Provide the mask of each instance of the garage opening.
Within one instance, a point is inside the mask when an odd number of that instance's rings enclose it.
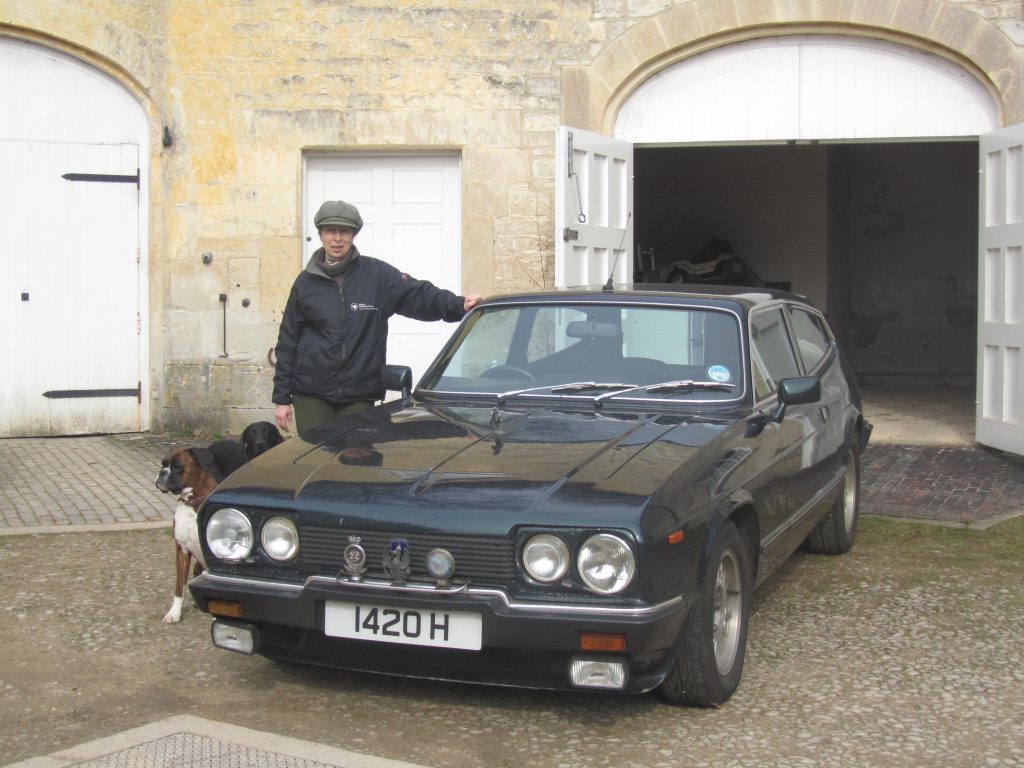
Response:
[[[556,154],[556,281],[560,284],[592,283],[612,273],[617,280],[663,281],[674,263],[728,252],[760,281],[805,294],[826,311],[863,384],[902,393],[907,386],[942,385],[966,412],[974,410],[978,442],[1024,454],[1020,428],[1024,404],[1021,373],[1020,276],[1024,126],[1002,128],[997,102],[969,64],[889,42],[851,36],[781,36],[728,45],[670,63],[635,88],[617,108],[611,137],[560,126]],[[623,263],[635,266],[635,274],[625,274]]]
[[[827,314],[858,375],[866,385],[927,384],[973,388],[975,383],[977,315],[978,141],[949,141],[674,147],[634,147],[634,217],[636,256],[640,279],[653,282],[677,277],[680,261],[707,263],[717,253],[731,253],[763,282],[809,296]]]

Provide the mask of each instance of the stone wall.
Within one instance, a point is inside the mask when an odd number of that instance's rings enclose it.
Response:
[[[149,241],[152,429],[236,430],[250,415],[270,413],[267,358],[301,251],[302,154],[309,151],[454,150],[461,154],[463,182],[462,285],[449,287],[483,294],[550,284],[553,278],[554,129],[560,122],[606,132],[618,103],[643,79],[685,53],[755,35],[824,31],[886,36],[946,52],[988,81],[1010,122],[1024,120],[1021,73],[1024,20],[1020,0],[902,0],[854,3],[805,0],[542,0],[512,4],[483,0],[361,0],[27,0],[0,0],[0,33],[33,40],[70,53],[113,75],[138,96],[151,121]]]

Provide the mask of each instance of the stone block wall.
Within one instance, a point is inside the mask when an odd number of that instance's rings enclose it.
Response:
[[[1024,120],[1021,74],[1024,16],[1020,0],[897,0],[892,3],[824,3],[807,0],[546,0],[512,4],[486,0],[258,0],[4,0],[0,5],[0,33],[35,41],[70,53],[109,73],[137,95],[151,121],[149,241],[152,429],[235,430],[254,414],[270,414],[267,359],[301,251],[302,170],[305,151],[455,150],[461,154],[463,183],[462,284],[452,289],[483,294],[552,284],[554,274],[554,131],[558,123],[607,132],[617,103],[673,56],[757,34],[827,31],[922,36],[928,49],[942,44],[964,52],[1000,95],[1008,122]]]

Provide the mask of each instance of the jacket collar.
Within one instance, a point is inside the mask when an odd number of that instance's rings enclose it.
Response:
[[[325,248],[321,247],[314,252],[305,267],[305,271],[326,279],[334,279],[327,275],[319,264],[319,260],[322,256]],[[352,246],[352,264],[348,269],[349,273],[355,266],[360,254],[354,243]]]

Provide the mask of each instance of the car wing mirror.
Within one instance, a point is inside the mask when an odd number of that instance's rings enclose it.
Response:
[[[781,422],[788,406],[818,402],[821,396],[821,387],[820,378],[816,376],[808,377],[795,377],[784,379],[779,382],[777,391],[778,403],[773,412],[769,414],[763,413],[755,413],[747,423],[745,436],[751,438],[759,435],[769,421]]]
[[[781,380],[778,385],[778,405],[772,418],[780,423],[784,416],[786,408],[791,405],[807,404],[818,402],[821,396],[821,385],[820,378],[816,376],[794,377]]]
[[[400,391],[403,404],[407,403],[411,400],[412,378],[412,370],[408,366],[392,365],[384,365],[381,370],[382,380],[387,391]]]

